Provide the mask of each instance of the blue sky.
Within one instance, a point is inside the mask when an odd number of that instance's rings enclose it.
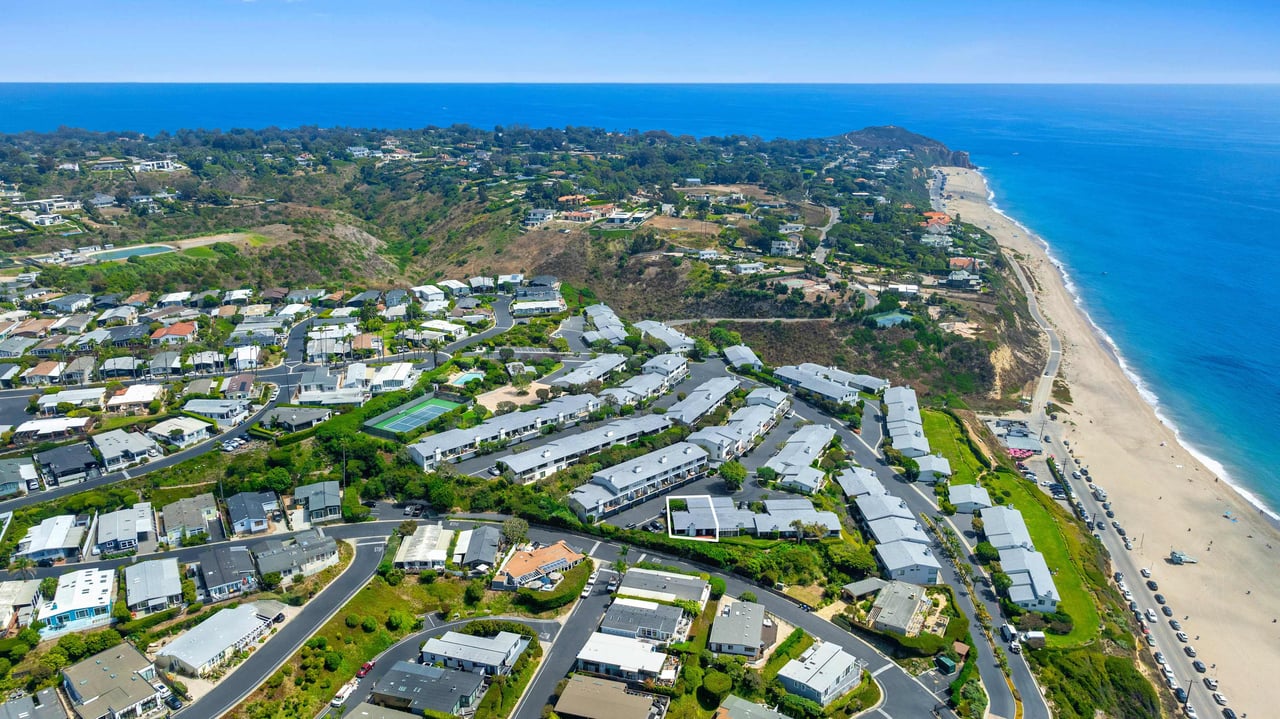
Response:
[[[52,14],[47,2],[6,2],[0,48],[0,81],[275,82],[864,82],[1280,82],[1280,3],[1245,0],[1129,1],[879,0],[875,2],[736,1],[633,2],[504,2],[488,0],[126,0],[119,2],[61,0]]]

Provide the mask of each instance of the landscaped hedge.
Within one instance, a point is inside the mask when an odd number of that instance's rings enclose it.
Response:
[[[516,603],[530,612],[538,613],[557,609],[570,603],[579,596],[588,581],[593,566],[590,561],[585,561],[566,571],[561,582],[554,590],[547,592],[523,588],[517,590]]]
[[[166,610],[148,615],[119,625],[117,629],[124,637],[144,632],[161,623],[178,616],[183,608],[175,607]]]

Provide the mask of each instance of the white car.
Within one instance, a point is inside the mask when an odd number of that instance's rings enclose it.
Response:
[[[1150,578],[1152,575],[1150,568],[1143,568],[1139,571],[1144,578]]]
[[[1184,705],[1183,711],[1185,715],[1189,719],[1198,719],[1198,714],[1194,706],[1188,703],[1189,704]]]
[[[1213,700],[1220,705],[1225,706],[1229,703],[1227,698],[1223,694],[1219,693],[1213,693]]]

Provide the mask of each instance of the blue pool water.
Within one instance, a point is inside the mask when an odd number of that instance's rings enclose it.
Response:
[[[485,374],[477,371],[470,371],[462,374],[451,381],[450,384],[460,387],[464,386],[470,382],[484,378]]]
[[[140,246],[108,250],[92,254],[93,259],[99,261],[107,261],[123,259],[136,256],[140,257],[166,253],[175,251],[171,247],[160,245],[146,245]]]

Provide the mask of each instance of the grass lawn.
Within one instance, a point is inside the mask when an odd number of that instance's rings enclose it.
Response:
[[[814,639],[802,630],[797,629],[782,642],[770,657],[763,670],[763,675],[766,682],[773,680],[781,669],[790,660],[798,657],[806,650],[814,644]]]
[[[985,484],[993,496],[1008,494],[1007,503],[1020,511],[1037,550],[1043,554],[1048,565],[1054,573],[1054,582],[1061,597],[1059,608],[1073,618],[1073,629],[1067,636],[1047,634],[1047,644],[1051,647],[1069,647],[1082,645],[1094,639],[1098,634],[1100,617],[1097,604],[1086,582],[1085,573],[1097,554],[1086,545],[1092,539],[1073,526],[1071,518],[1047,496],[1026,481],[1006,473],[992,473]],[[1094,585],[1105,584],[1105,577],[1096,572],[1091,572]]]
[[[953,473],[950,484],[974,484],[985,468],[975,455],[962,434],[962,430],[950,416],[942,412],[933,410],[922,410],[921,414],[926,435],[934,452],[939,453],[949,461]]]
[[[861,682],[857,688],[830,706],[827,711],[827,716],[837,719],[855,716],[867,708],[874,706],[881,700],[881,689],[868,672],[864,670]]]
[[[102,416],[94,430],[96,432],[111,430],[127,427],[137,423],[156,419],[156,415],[142,414],[140,415],[112,415]]]
[[[362,664],[374,657],[414,630],[415,615],[461,605],[464,585],[459,582],[440,580],[425,586],[411,576],[394,588],[377,576],[363,589],[275,673],[228,716],[255,719],[286,719],[315,716],[332,698],[337,689],[354,676]],[[404,623],[393,630],[388,619],[395,612]],[[326,670],[326,660],[338,663],[334,670]],[[362,625],[366,618],[374,620],[368,627]],[[348,627],[348,616],[355,623],[356,627]]]
[[[206,259],[217,259],[220,255],[209,246],[198,246],[182,250],[183,254],[193,258]]]

